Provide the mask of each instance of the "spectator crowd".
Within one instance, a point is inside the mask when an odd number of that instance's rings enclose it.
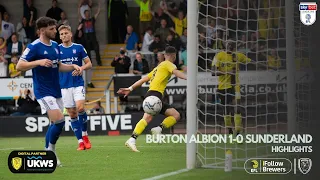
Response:
[[[10,20],[10,14],[4,6],[0,4],[0,77],[9,77],[16,78],[14,77],[32,76],[31,71],[27,72],[17,72],[15,68],[16,61],[17,61],[28,44],[38,38],[35,23],[38,17],[38,10],[33,4],[32,0],[23,0],[23,17],[21,17],[21,22],[18,22],[15,26]],[[78,9],[79,25],[74,36],[74,41],[83,45],[86,49],[91,59],[91,50],[95,51],[96,59],[98,66],[102,65],[100,57],[99,44],[96,37],[95,22],[99,15],[100,11],[100,3],[98,3],[98,10],[92,17],[91,14],[92,0],[79,0]],[[57,0],[52,0],[52,6],[46,12],[45,16],[55,19],[57,22],[57,30],[62,25],[71,25],[67,17],[67,12],[60,8]],[[62,43],[57,32],[55,40],[59,43]]]

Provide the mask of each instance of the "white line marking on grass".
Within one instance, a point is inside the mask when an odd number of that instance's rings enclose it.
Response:
[[[0,151],[13,150],[18,150],[27,148],[25,147],[17,147],[15,148],[0,148]]]
[[[145,179],[142,180],[156,180],[171,176],[179,174],[190,171],[190,169],[180,169],[182,170],[178,170],[173,172],[167,173],[160,175]]]

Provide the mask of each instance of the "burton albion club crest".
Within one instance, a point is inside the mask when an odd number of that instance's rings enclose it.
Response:
[[[311,170],[312,164],[312,160],[309,158],[300,158],[298,161],[298,168],[302,174],[306,174]]]
[[[22,158],[18,157],[13,157],[15,158],[12,158],[11,162],[12,166],[15,170],[19,170],[21,168],[22,164]]]
[[[299,6],[300,14],[300,19],[303,24],[308,26],[314,24],[314,23],[316,20],[316,16],[317,6],[316,2],[301,2]]]

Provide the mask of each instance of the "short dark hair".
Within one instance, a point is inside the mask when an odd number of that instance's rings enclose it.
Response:
[[[168,54],[175,54],[176,52],[176,48],[175,48],[172,46],[168,46],[167,48],[166,46],[165,53]]]
[[[15,32],[11,34],[11,38],[13,36],[17,36],[19,35]]]
[[[151,30],[152,31],[153,30],[152,27],[147,27],[146,31],[150,31]]]
[[[42,28],[44,28],[49,27],[47,26],[57,25],[57,21],[54,19],[47,17],[40,17],[36,22],[36,29],[39,30]]]

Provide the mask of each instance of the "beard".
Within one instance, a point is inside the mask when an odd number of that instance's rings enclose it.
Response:
[[[57,35],[55,33],[45,32],[45,36],[50,39],[53,40],[55,39],[55,35]]]

